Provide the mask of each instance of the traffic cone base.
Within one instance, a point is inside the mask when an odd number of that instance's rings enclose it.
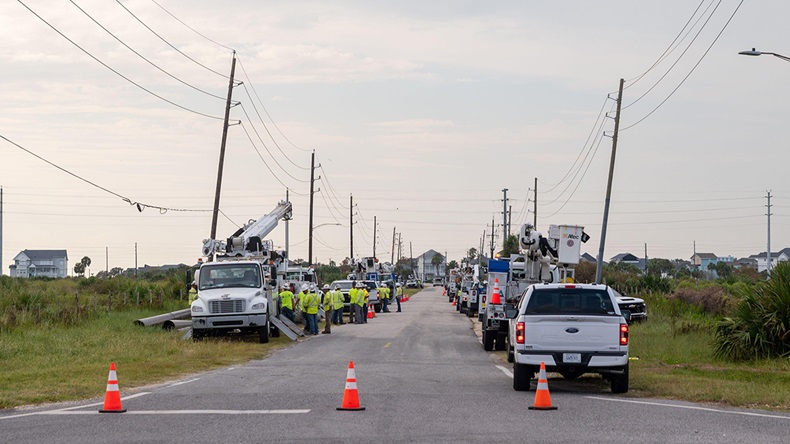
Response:
[[[353,361],[350,361],[347,373],[347,377],[345,387],[343,400],[341,406],[337,408],[337,410],[352,411],[358,411],[365,410],[365,407],[360,405]]]
[[[555,410],[559,408],[551,405],[551,402],[545,367],[545,363],[541,361],[541,364],[535,398],[534,405],[527,408],[531,410]]]
[[[103,409],[99,410],[100,413],[123,413],[127,410],[122,408],[118,383],[116,373],[116,369],[113,361],[110,366],[105,398]]]

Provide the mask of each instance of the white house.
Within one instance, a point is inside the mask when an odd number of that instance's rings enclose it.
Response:
[[[66,278],[68,274],[67,250],[24,250],[14,257],[14,264],[9,266],[10,270],[10,276],[22,278],[37,277]]]
[[[446,273],[446,257],[433,250],[430,250],[417,257],[417,274],[420,275],[423,283],[427,283],[436,277],[444,277]],[[441,255],[442,260],[438,267],[432,264],[432,260],[435,255]]]
[[[777,266],[778,262],[782,262],[790,260],[790,247],[781,250],[777,252],[771,252],[771,270]],[[757,268],[758,272],[761,272],[767,270],[767,252],[761,252],[761,253],[754,255],[749,256],[750,259],[756,259],[757,263]]]

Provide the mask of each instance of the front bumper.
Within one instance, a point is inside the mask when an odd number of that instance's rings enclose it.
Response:
[[[193,329],[203,329],[212,330],[219,329],[230,330],[239,328],[255,328],[265,326],[267,322],[267,316],[264,312],[260,314],[240,315],[241,314],[228,315],[206,316],[193,316],[192,321],[192,325]]]

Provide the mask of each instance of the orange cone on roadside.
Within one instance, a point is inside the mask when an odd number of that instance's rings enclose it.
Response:
[[[490,304],[494,304],[499,305],[501,304],[500,292],[499,288],[498,279],[496,277],[492,293]]]
[[[545,367],[545,363],[541,362],[535,399],[534,406],[529,407],[530,410],[556,410],[557,406],[552,406],[548,386]]]
[[[100,413],[122,413],[127,411],[122,407],[119,388],[116,373],[116,369],[113,361],[110,366],[105,398],[103,409],[99,410]]]
[[[457,297],[458,296],[454,297],[452,304],[452,306],[457,306]]]
[[[401,302],[408,301],[409,301],[409,296],[407,294],[403,294],[402,297]]]
[[[376,317],[375,312],[375,310],[372,304],[369,304],[368,308],[367,319],[375,318]]]
[[[349,364],[343,400],[341,406],[336,409],[339,410],[355,411],[364,410],[366,408],[360,405],[353,361],[350,361]]]

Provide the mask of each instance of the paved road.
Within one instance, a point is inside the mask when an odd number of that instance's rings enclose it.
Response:
[[[295,442],[320,439],[329,442],[655,442],[788,442],[790,415],[763,411],[728,409],[689,403],[612,396],[605,385],[574,383],[550,379],[551,398],[558,411],[529,411],[535,392],[514,392],[508,367],[499,366],[482,348],[468,318],[457,313],[437,288],[424,290],[403,305],[404,313],[381,314],[367,324],[336,327],[331,335],[312,337],[263,360],[200,375],[133,394],[123,393],[125,414],[97,414],[99,400],[20,411],[0,411],[0,443],[148,443]],[[367,409],[361,412],[336,411],[342,401],[348,362],[354,360],[361,402]],[[119,367],[119,379],[123,390],[123,371]]]

